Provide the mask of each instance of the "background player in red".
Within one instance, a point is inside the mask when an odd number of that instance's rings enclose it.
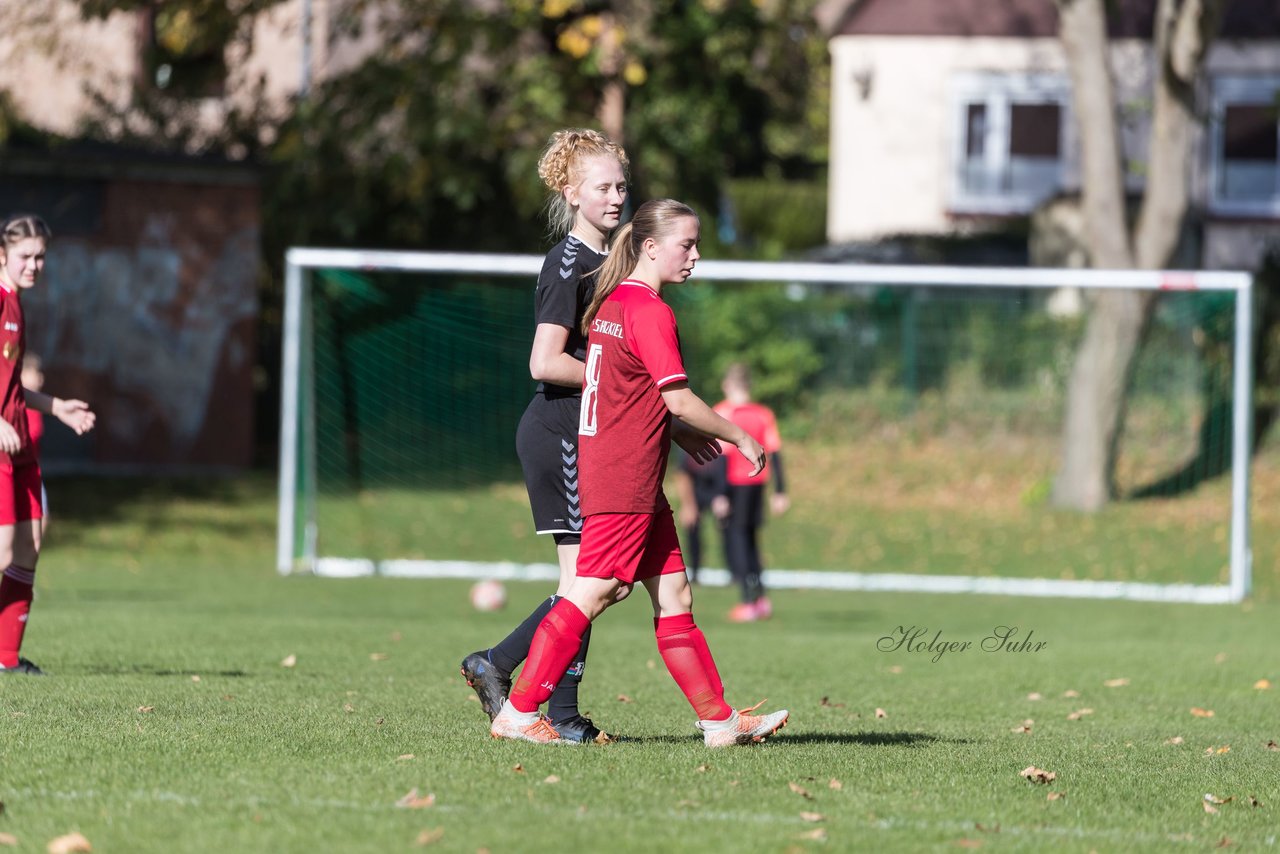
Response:
[[[732,455],[727,455],[724,498],[712,499],[713,512],[724,520],[724,538],[726,557],[731,573],[742,589],[742,602],[730,611],[729,620],[744,623],[772,616],[772,605],[766,595],[762,580],[762,563],[759,544],[759,532],[765,521],[764,498],[768,473],[773,474],[773,491],[770,503],[774,514],[783,514],[791,506],[786,491],[780,450],[782,445],[774,413],[766,406],[752,400],[750,373],[745,364],[733,363],[726,371],[722,384],[725,399],[713,407],[717,413],[745,430],[763,446],[769,458],[766,470],[753,474],[745,461]]]
[[[539,626],[526,663],[507,702],[490,726],[492,736],[550,743],[562,741],[552,722],[538,714],[594,619],[615,602],[620,587],[640,580],[650,594],[655,614],[655,635],[664,663],[697,714],[706,745],[716,747],[757,741],[786,724],[786,710],[759,716],[729,707],[712,655],[692,616],[692,593],[680,551],[673,514],[661,489],[676,419],[702,437],[694,456],[707,461],[720,453],[714,437],[734,445],[757,473],[765,466],[765,451],[747,432],[717,415],[689,387],[681,356],[674,313],[660,298],[663,285],[686,281],[698,259],[699,220],[689,207],[673,200],[655,200],[640,206],[633,221],[620,230],[609,258],[599,274],[596,293],[584,317],[583,330],[590,330],[579,434],[585,523],[576,579]]]
[[[53,415],[81,435],[93,427],[95,416],[83,401],[58,399],[37,391],[24,391],[20,382],[25,344],[25,327],[19,291],[35,286],[42,271],[51,231],[41,218],[27,215],[8,219],[0,233],[0,562],[5,568],[0,579],[0,674],[43,675],[39,667],[19,655],[31,605],[35,570],[41,542],[42,480],[35,452],[28,433],[27,405]]]
[[[468,655],[460,665],[464,679],[475,689],[488,716],[493,719],[510,689],[511,674],[526,657],[536,628],[573,579],[583,524],[579,492],[578,427],[586,345],[580,322],[595,289],[595,272],[605,260],[610,236],[618,226],[627,197],[626,170],[629,163],[624,149],[594,130],[570,129],[554,133],[539,162],[539,173],[551,194],[547,206],[550,231],[561,239],[546,255],[535,294],[535,332],[530,359],[530,373],[539,385],[519,424],[516,440],[537,533],[554,536],[561,578],[556,594],[541,603],[510,635],[494,647]],[[565,739],[579,743],[606,743],[610,737],[578,712],[578,685],[583,676],[591,633],[585,633],[579,650],[550,698],[549,714]]]

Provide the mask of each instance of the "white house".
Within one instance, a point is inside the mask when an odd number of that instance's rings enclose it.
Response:
[[[1026,215],[1049,196],[1079,188],[1079,149],[1065,56],[1057,35],[1057,15],[1053,0],[852,0],[832,13],[830,49],[833,63],[828,238],[833,244],[903,234],[943,234],[985,229],[994,218]],[[1207,82],[1201,95],[1208,119],[1197,136],[1192,175],[1193,200],[1202,223],[1202,264],[1212,268],[1253,268],[1269,245],[1280,249],[1280,4],[1273,0],[1233,0],[1207,61]],[[1152,73],[1151,23],[1155,0],[1126,2],[1111,28],[1113,60],[1131,188],[1141,189],[1148,134]]]

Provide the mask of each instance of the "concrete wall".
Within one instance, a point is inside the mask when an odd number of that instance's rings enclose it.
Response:
[[[20,175],[0,173],[0,194],[12,208],[15,188],[35,187],[55,235],[41,282],[23,296],[29,350],[42,356],[49,393],[88,400],[98,413],[98,428],[87,437],[79,437],[51,422],[41,459],[48,469],[96,470],[233,468],[250,465],[253,453],[253,376],[260,263],[258,187],[253,176],[209,167],[194,169],[115,167],[116,175],[86,174],[74,165],[28,158]]]

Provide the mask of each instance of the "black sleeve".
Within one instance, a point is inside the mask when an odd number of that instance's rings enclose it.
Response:
[[[545,260],[538,282],[535,298],[535,324],[549,323],[573,329],[578,316],[578,289],[580,274],[578,266],[571,258],[564,256],[565,243],[555,247]]]
[[[770,455],[768,462],[772,469],[774,481],[774,491],[778,494],[785,494],[786,492],[783,467],[781,455],[781,451],[779,450]]]

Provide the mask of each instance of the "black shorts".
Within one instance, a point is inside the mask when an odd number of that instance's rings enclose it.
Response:
[[[563,535],[569,542],[576,543],[583,526],[579,494],[578,457],[578,433],[581,396],[539,391],[530,402],[519,423],[516,438],[517,451],[523,470],[536,532],[540,534]]]
[[[730,502],[730,514],[726,522],[727,526],[754,529],[762,527],[765,521],[764,504],[765,484],[731,485],[727,489]]]

